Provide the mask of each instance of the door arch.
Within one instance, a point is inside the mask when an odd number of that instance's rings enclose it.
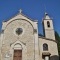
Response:
[[[10,54],[11,54],[11,58],[9,59],[14,60],[18,60],[16,59],[21,60],[25,60],[25,56],[26,58],[26,60],[27,60],[27,56],[26,52],[27,54],[27,49],[25,44],[19,41],[17,41],[11,45]]]

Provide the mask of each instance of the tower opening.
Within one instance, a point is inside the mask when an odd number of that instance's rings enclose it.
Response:
[[[47,21],[47,27],[50,27],[50,23],[51,22]]]

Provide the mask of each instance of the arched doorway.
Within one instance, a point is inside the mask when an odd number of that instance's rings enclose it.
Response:
[[[10,60],[27,60],[27,56],[26,52],[27,54],[27,49],[25,44],[19,41],[17,41],[11,45],[10,53],[11,55]]]

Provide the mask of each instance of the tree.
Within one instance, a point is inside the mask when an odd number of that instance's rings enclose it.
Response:
[[[59,34],[55,31],[55,36],[57,43],[58,48],[59,58],[60,60],[60,38]]]

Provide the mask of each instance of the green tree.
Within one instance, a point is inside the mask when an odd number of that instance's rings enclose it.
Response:
[[[55,36],[57,43],[58,48],[59,58],[60,60],[60,38],[59,34],[55,31]]]

